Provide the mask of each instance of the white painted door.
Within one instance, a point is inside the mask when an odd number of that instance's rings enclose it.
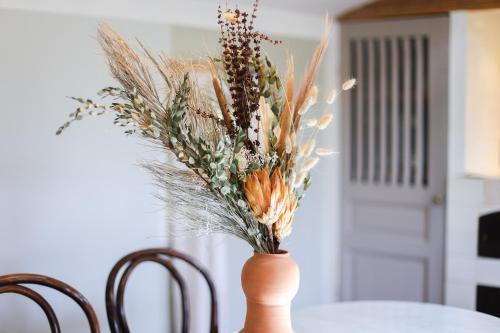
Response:
[[[343,74],[358,78],[358,85],[351,95],[345,97],[343,130],[344,148],[343,183],[342,298],[346,300],[386,299],[442,303],[443,297],[444,206],[445,188],[447,120],[448,38],[448,17],[435,17],[422,19],[391,20],[359,23],[347,23],[342,25]]]

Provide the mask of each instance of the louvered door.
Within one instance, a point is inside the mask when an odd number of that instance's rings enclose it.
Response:
[[[343,74],[358,78],[357,88],[344,99],[343,154],[344,159],[343,174],[342,296],[344,300],[385,299],[442,302],[444,234],[444,198],[445,190],[447,113],[448,17],[423,19],[390,20],[367,23],[346,23],[342,25]]]

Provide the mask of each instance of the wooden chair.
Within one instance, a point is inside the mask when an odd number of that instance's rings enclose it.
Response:
[[[211,298],[210,319],[210,333],[218,333],[217,310],[217,301],[215,287],[213,282],[207,270],[202,267],[195,259],[188,256],[173,249],[167,248],[153,248],[139,251],[128,254],[116,263],[109,275],[106,288],[106,304],[108,321],[112,333],[130,333],[124,309],[124,294],[126,285],[130,275],[139,264],[146,262],[154,262],[162,266],[168,270],[180,289],[182,322],[181,333],[188,333],[190,316],[188,295],[187,288],[185,281],[179,272],[172,263],[172,259],[178,259],[188,264],[202,275],[208,286]],[[121,275],[117,285],[116,281],[121,270]]]
[[[0,294],[7,293],[15,293],[29,298],[39,305],[44,312],[48,320],[50,328],[52,333],[60,333],[61,331],[58,319],[53,309],[46,299],[37,292],[25,286],[27,284],[33,284],[45,286],[58,291],[66,295],[75,301],[83,311],[89,324],[91,333],[99,333],[100,331],[97,317],[91,305],[82,294],[72,287],[60,281],[50,277],[34,274],[12,274],[8,275],[0,276]]]

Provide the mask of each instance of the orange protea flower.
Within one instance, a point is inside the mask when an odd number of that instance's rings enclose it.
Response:
[[[275,169],[271,177],[269,173],[269,169],[266,165],[264,169],[248,174],[244,185],[244,192],[248,203],[251,209],[260,223],[270,226],[274,225],[274,235],[280,240],[288,235],[290,230],[294,212],[297,205],[295,194],[291,188],[286,182],[279,168]]]

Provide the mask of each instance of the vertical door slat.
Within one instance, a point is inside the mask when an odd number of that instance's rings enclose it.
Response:
[[[429,72],[429,63],[430,59],[429,46],[429,40],[428,36],[424,36],[422,48],[423,48],[423,122],[422,126],[424,142],[423,145],[423,179],[422,183],[425,188],[429,185],[429,167],[430,149],[429,145],[430,143],[430,139],[429,108],[430,83],[429,80],[430,73]]]
[[[380,129],[380,141],[379,143],[380,151],[379,179],[381,183],[384,183],[386,179],[386,173],[387,153],[386,144],[387,140],[386,131],[387,108],[386,97],[386,54],[385,41],[381,39],[379,48],[380,50],[380,62],[379,60],[380,72],[379,80],[376,84],[380,87],[379,105]]]
[[[422,184],[423,176],[423,160],[422,156],[423,150],[423,131],[422,127],[423,119],[423,57],[422,38],[416,38],[416,103],[415,126],[416,135],[415,160],[415,183],[418,187]]]
[[[380,182],[381,172],[381,87],[380,83],[381,71],[380,40],[377,38],[373,40],[374,46],[374,72],[374,134],[375,138],[374,143],[374,182],[378,184]]]
[[[361,40],[357,40],[357,63],[358,73],[360,77],[358,80],[357,93],[358,100],[357,117],[357,140],[356,138],[357,146],[357,177],[358,181],[362,179],[363,160],[363,91],[364,83],[361,77],[363,72],[362,53]]]
[[[404,83],[404,106],[403,129],[403,185],[405,186],[409,185],[410,171],[411,165],[410,167],[411,153],[410,155],[411,147],[411,143],[410,139],[411,131],[411,69],[410,46],[410,38],[405,37],[404,42]]]
[[[410,75],[410,128],[409,153],[409,183],[411,186],[415,186],[416,176],[416,163],[417,155],[416,157],[417,135],[417,88],[417,55],[416,36],[411,36],[409,40]]]
[[[368,173],[367,178],[370,184],[374,182],[375,156],[375,112],[375,98],[374,94],[375,90],[374,85],[375,84],[374,79],[374,40],[372,39],[368,41],[368,66],[367,70],[368,76],[368,124],[364,127],[368,127],[368,133],[366,133],[368,136],[367,144],[368,152]]]
[[[384,76],[386,80],[385,87],[386,92],[385,93],[384,100],[386,104],[386,109],[383,110],[386,117],[386,170],[385,181],[388,186],[393,182],[393,175],[394,171],[393,166],[394,153],[393,144],[394,139],[393,132],[393,115],[394,111],[393,90],[394,92],[393,82],[394,63],[395,59],[393,55],[393,40],[389,38],[386,38],[384,48],[386,61],[384,65],[386,70]]]
[[[399,83],[398,85],[399,77],[399,64],[401,60],[398,55],[398,39],[394,38],[392,41],[392,57],[393,61],[392,68],[392,96],[393,100],[392,105],[393,105],[392,118],[392,154],[393,152],[392,161],[392,184],[396,185],[398,181],[399,171],[400,173],[399,166],[400,155],[399,148],[399,128],[398,124],[399,112]]]
[[[362,151],[362,175],[361,177],[363,182],[368,182],[369,180],[368,176],[369,172],[369,132],[370,134],[369,126],[369,85],[369,43],[366,38],[361,41],[362,70],[361,76],[361,80],[363,83],[360,90],[362,91],[362,114],[361,118],[362,122],[362,131],[361,129],[362,145],[361,147]]]
[[[350,120],[349,124],[350,130],[349,136],[350,144],[350,168],[349,166],[350,174],[350,179],[354,182],[358,180],[357,167],[358,163],[358,158],[357,151],[358,153],[357,136],[357,118],[359,115],[359,108],[358,99],[359,89],[354,89],[350,94]],[[349,43],[350,50],[349,51],[349,58],[351,75],[354,77],[358,77],[359,70],[358,63],[358,53],[356,40],[351,39]]]

